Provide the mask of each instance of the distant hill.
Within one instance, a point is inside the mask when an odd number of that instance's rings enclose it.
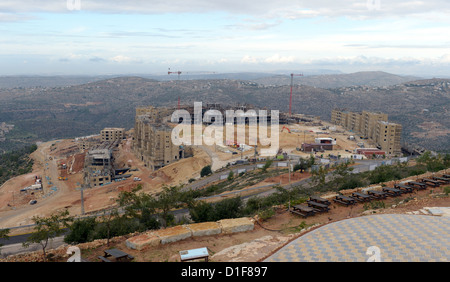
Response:
[[[105,127],[124,127],[128,129],[134,127],[135,107],[144,105],[165,106],[176,106],[179,96],[182,104],[192,105],[196,100],[205,103],[220,103],[227,105],[247,103],[262,107],[288,112],[290,85],[269,86],[246,80],[225,79],[161,81],[134,76],[113,78],[78,85],[59,87],[0,89],[0,120],[16,126],[6,137],[8,142],[27,142],[82,136],[97,133]],[[325,120],[330,120],[331,109],[338,107],[356,111],[368,110],[373,111],[381,111],[389,114],[389,120],[403,124],[403,140],[409,143],[415,143],[433,150],[449,150],[450,118],[448,110],[450,103],[450,79],[431,79],[414,81],[388,86],[347,86],[327,89],[305,85],[296,85],[293,90],[293,112],[319,116]]]
[[[304,76],[294,76],[293,82],[296,84],[306,85],[315,87],[326,88],[333,88],[349,86],[359,86],[363,85],[370,86],[387,86],[399,84],[420,79],[421,78],[410,76],[401,76],[379,71],[369,71],[365,72],[359,72],[347,74],[310,75],[304,74]],[[265,85],[290,85],[291,81],[291,77],[288,75],[276,75],[276,76],[260,78],[252,80],[253,81]]]
[[[83,84],[95,81],[102,80],[107,78],[107,76],[0,76],[0,88],[16,88],[20,87],[24,88],[33,87],[55,87],[77,85]]]

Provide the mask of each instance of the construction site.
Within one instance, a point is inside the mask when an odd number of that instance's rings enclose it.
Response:
[[[157,195],[163,187],[181,185],[190,189],[201,189],[224,181],[233,169],[240,175],[253,170],[255,175],[269,158],[277,162],[273,170],[278,172],[269,177],[249,182],[244,181],[235,191],[222,191],[218,194],[208,197],[207,201],[219,201],[229,197],[263,195],[271,190],[274,185],[288,185],[311,178],[311,171],[292,174],[290,166],[310,158],[314,159],[316,168],[329,165],[338,160],[350,160],[361,161],[375,159],[386,161],[397,151],[379,152],[379,135],[388,119],[383,116],[368,124],[370,130],[364,132],[364,119],[358,119],[359,127],[355,127],[348,117],[342,118],[343,112],[334,112],[331,124],[314,117],[300,114],[280,113],[278,117],[278,150],[269,156],[261,156],[261,150],[269,146],[258,142],[251,145],[249,132],[260,129],[261,124],[270,125],[273,117],[268,115],[264,121],[247,114],[261,110],[248,105],[228,106],[207,103],[200,111],[200,127],[191,126],[193,130],[200,130],[200,137],[217,120],[206,117],[212,111],[223,116],[229,111],[248,113],[240,119],[236,116],[231,123],[232,127],[244,126],[246,138],[239,143],[236,129],[233,138],[224,138],[212,144],[177,145],[173,143],[172,131],[181,122],[171,120],[172,113],[177,110],[185,110],[192,121],[198,120],[198,108],[179,105],[172,108],[140,107],[136,109],[135,126],[128,130],[121,128],[105,128],[96,135],[41,143],[32,155],[34,162],[33,172],[13,178],[2,185],[0,192],[0,228],[15,227],[12,235],[30,230],[29,227],[17,228],[31,224],[33,216],[47,216],[58,210],[67,209],[71,215],[80,216],[98,214],[117,204],[116,199],[122,191],[130,191],[138,185],[142,185],[142,191],[151,195]],[[142,261],[179,261],[170,253],[179,248],[190,248],[204,244],[218,253],[214,261],[260,261],[305,232],[304,230],[293,235],[274,234],[259,226],[260,221],[242,219],[235,222],[225,222],[179,227],[146,234],[136,238],[118,239],[118,246]],[[264,223],[269,229],[284,230],[284,226],[292,226],[302,221],[315,225],[360,215],[365,211],[361,207],[354,209],[333,205],[333,215],[320,214],[306,219],[278,209],[273,219]],[[205,178],[200,173],[205,166],[211,166],[212,175]],[[242,244],[239,258],[233,257],[233,246]],[[175,242],[167,245],[161,243],[168,236],[176,236]],[[149,257],[147,253],[140,250],[157,250],[162,255]],[[432,202],[439,206],[448,205],[448,198]],[[259,254],[248,251],[247,245],[260,250]],[[206,238],[214,241],[214,246],[205,242]],[[242,231],[229,233],[228,228]],[[260,240],[265,236],[273,236],[268,240]],[[323,196],[329,199],[337,194]],[[372,116],[364,112],[359,116]],[[201,236],[197,238],[185,239],[191,236]],[[361,189],[344,192],[352,193]],[[224,120],[220,125],[228,125]]]
[[[394,156],[398,156],[402,154],[401,141],[401,136],[402,126],[399,124],[388,122],[388,115],[380,112],[370,112],[366,111],[358,112],[352,112],[340,109],[334,109],[331,114],[331,122],[337,125],[341,125],[346,129],[360,135],[361,138],[370,140],[377,147],[370,149],[359,150],[367,156],[372,154]]]
[[[30,214],[18,212],[19,205],[34,214],[46,214],[52,210],[63,208],[69,208],[73,214],[81,214],[81,191],[84,190],[84,213],[93,212],[101,210],[114,203],[112,199],[121,191],[131,189],[139,182],[148,193],[157,193],[163,185],[175,185],[184,184],[193,179],[200,179],[200,170],[210,164],[214,172],[228,166],[246,162],[264,162],[267,157],[260,157],[259,152],[264,146],[258,143],[254,146],[239,143],[234,140],[223,140],[223,144],[185,146],[181,148],[172,144],[169,131],[176,125],[169,120],[174,108],[162,108],[144,107],[136,109],[136,120],[135,127],[120,134],[109,134],[107,141],[105,135],[112,129],[103,129],[100,134],[72,139],[51,141],[40,144],[37,151],[33,155],[35,166],[33,173],[17,177],[5,183],[2,187],[1,200],[3,204],[2,212],[13,214],[17,213],[20,219],[15,216],[2,216],[1,227],[15,226],[29,223],[31,219]],[[279,149],[273,158],[291,155],[306,158],[312,154],[318,157],[327,158],[330,156],[351,157],[358,143],[366,140],[349,140],[349,133],[337,126],[304,115],[293,115],[294,123],[287,123],[288,114],[280,114],[280,120],[286,123],[279,126]],[[249,110],[251,106],[234,108],[221,108],[217,105],[207,105],[202,109],[204,113],[211,109]],[[19,191],[35,184],[36,177],[42,179],[41,190]],[[246,120],[245,129],[249,132],[252,126]],[[304,144],[317,144],[312,150]],[[29,203],[33,200],[37,201],[31,209]],[[209,123],[203,123],[202,130],[207,127]]]

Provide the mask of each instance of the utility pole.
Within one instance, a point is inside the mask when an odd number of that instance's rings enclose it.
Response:
[[[83,182],[80,186],[81,205],[81,215],[83,215],[85,214],[84,203],[84,197],[83,193],[85,188],[90,188],[90,185],[88,181],[88,176],[86,175],[84,179],[84,184]]]
[[[291,170],[290,155],[288,158],[288,164],[289,178],[289,186],[291,182]]]
[[[84,197],[83,195],[84,187],[81,187],[80,191],[81,193],[81,215],[84,215],[85,214],[84,205]]]

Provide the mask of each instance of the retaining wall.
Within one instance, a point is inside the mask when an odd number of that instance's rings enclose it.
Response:
[[[147,246],[156,246],[160,244],[165,244],[182,240],[191,237],[205,236],[221,234],[228,234],[238,232],[244,232],[254,230],[254,222],[252,218],[243,217],[245,218],[229,219],[225,219],[214,222],[208,222],[177,226],[144,233],[133,237],[126,240],[126,246],[131,249],[140,250]]]

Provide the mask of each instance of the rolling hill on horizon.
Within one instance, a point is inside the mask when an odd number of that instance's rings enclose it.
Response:
[[[56,138],[70,138],[98,133],[103,127],[124,127],[128,129],[134,127],[135,107],[148,105],[176,107],[179,96],[182,103],[190,105],[197,101],[230,105],[246,103],[288,112],[290,87],[289,83],[284,85],[267,85],[250,80],[225,79],[174,80],[164,81],[133,76],[129,77],[122,76],[69,86],[47,87],[22,87],[0,89],[0,121],[15,125],[15,129],[6,135],[8,141],[0,144],[12,148],[16,144],[50,140]],[[346,85],[341,87],[327,88],[296,84],[293,90],[293,112],[319,116],[325,120],[330,120],[332,108],[346,108],[353,111],[381,111],[389,114],[389,120],[403,124],[403,141],[420,145],[431,150],[444,151],[449,149],[450,120],[448,110],[450,102],[450,79],[428,79],[389,84],[397,79],[393,74],[389,81],[384,73],[366,73],[366,75],[381,77],[387,83],[380,86],[372,85]],[[355,77],[365,77],[363,73],[357,73]],[[369,82],[371,77],[357,80]]]

